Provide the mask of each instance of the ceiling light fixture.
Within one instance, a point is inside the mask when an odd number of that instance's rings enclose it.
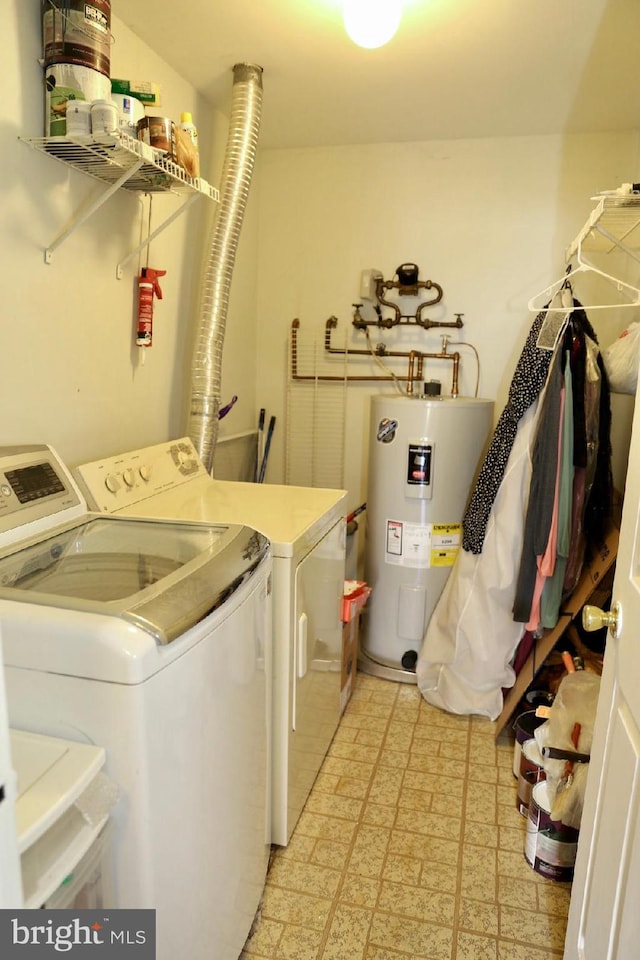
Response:
[[[346,31],[350,38],[358,45],[367,49],[377,48],[385,44],[393,37],[397,30],[400,22],[402,10],[402,0],[343,0],[343,18]]]

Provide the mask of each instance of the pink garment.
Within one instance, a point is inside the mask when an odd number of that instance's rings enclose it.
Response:
[[[548,540],[544,554],[537,557],[537,570],[532,599],[530,616],[525,629],[534,632],[538,629],[540,622],[540,604],[546,578],[553,575],[555,568],[557,549],[558,525],[558,513],[560,485],[563,421],[563,416],[566,393],[566,389],[563,381],[560,394],[558,425],[558,454],[552,517]]]

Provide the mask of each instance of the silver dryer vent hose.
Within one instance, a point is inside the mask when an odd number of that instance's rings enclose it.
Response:
[[[210,238],[204,273],[199,321],[194,348],[188,433],[205,467],[211,473],[218,432],[218,418],[221,402],[221,375],[223,347],[232,273],[255,160],[262,105],[262,68],[256,65],[241,63],[235,65],[230,123],[220,188],[220,202]]]

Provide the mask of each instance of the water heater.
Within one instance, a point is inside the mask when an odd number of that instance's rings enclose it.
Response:
[[[492,425],[493,401],[478,399],[376,395],[371,398],[365,578],[372,591],[363,615],[359,666],[367,673],[415,683],[415,665],[430,618],[460,548],[462,519],[472,482]]]

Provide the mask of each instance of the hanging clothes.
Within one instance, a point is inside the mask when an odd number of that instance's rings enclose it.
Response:
[[[595,468],[592,485],[586,503],[584,521],[586,541],[598,542],[602,540],[607,522],[612,515],[613,492],[613,483],[611,463],[611,403],[609,382],[601,353],[598,351],[596,360],[600,378],[600,385],[597,424],[597,450],[595,456]],[[595,333],[591,332],[590,337],[597,344]]]
[[[574,483],[574,411],[573,380],[571,365],[565,367],[565,398],[562,431],[562,446],[560,455],[557,530],[554,568],[547,577],[542,592],[540,618],[540,625],[544,628],[553,628],[558,621],[563,593],[563,587],[570,547],[572,498]]]
[[[539,426],[533,449],[532,476],[525,522],[523,545],[518,573],[513,611],[513,618],[526,624],[530,617],[537,570],[537,557],[545,553],[551,527],[555,494],[558,457],[558,439],[562,378],[563,348],[556,348],[550,370],[547,389]]]
[[[494,501],[501,483],[520,421],[525,412],[538,397],[546,381],[552,353],[537,347],[537,340],[541,327],[547,316],[547,309],[537,315],[529,332],[510,385],[507,402],[500,416],[463,520],[463,536],[462,545],[464,550],[477,554],[482,552],[486,528]]]
[[[525,522],[531,495],[536,495],[544,520],[545,536],[534,537],[543,526],[539,514],[532,514],[528,539],[541,547],[532,554],[534,581],[538,555],[543,555],[547,547],[555,497],[562,376],[563,336],[558,337],[554,351],[543,351],[535,345],[545,316],[536,317],[511,386],[508,404],[499,421],[464,520],[463,545],[426,630],[416,667],[417,684],[426,701],[451,712],[483,715],[495,720],[503,708],[503,690],[515,682],[514,658],[530,614],[531,593],[523,603],[524,621],[514,620],[516,587],[525,544]],[[610,459],[607,470],[607,452],[611,443],[605,436],[610,420],[601,413],[606,404],[601,398],[598,409],[598,444],[604,444],[598,455],[590,494],[585,483],[584,530],[590,537],[597,520],[610,512]],[[595,335],[579,303],[574,300],[573,329],[597,343]],[[538,459],[554,469],[536,482],[540,490],[532,490],[534,445],[538,444]],[[597,487],[609,501],[588,511]],[[580,469],[586,481],[587,467],[576,468],[573,482],[569,463],[569,482],[573,493]],[[589,405],[583,401],[586,437],[590,431]],[[556,598],[550,596],[543,617],[552,616]],[[563,419],[563,428],[579,433],[581,426]],[[554,425],[549,438],[543,436],[543,419]],[[566,389],[576,393],[572,368]],[[566,547],[565,533],[555,561]],[[585,379],[584,397],[590,392]]]
[[[587,431],[592,439],[591,476],[600,478],[600,489],[595,506],[591,508],[592,496],[583,501],[583,509],[573,517],[580,530],[585,522],[589,530],[571,542],[571,532],[565,529],[563,546],[574,551],[571,566],[574,578],[581,571],[587,540],[597,542],[602,539],[605,518],[611,514],[612,488],[610,465],[610,418],[607,386],[601,384],[598,408],[592,406],[587,420],[587,386],[590,391],[594,376],[592,347],[597,347],[595,336],[583,310],[578,308],[572,313],[563,337],[562,349],[558,352],[551,367],[544,408],[534,450],[531,490],[525,523],[525,535],[514,605],[514,619],[525,622],[528,630],[537,631],[542,627],[554,628],[561,601],[565,576],[556,586],[553,601],[547,604],[542,618],[540,604],[545,580],[555,567],[557,543],[549,545],[548,541],[558,517],[552,512],[558,501],[552,498],[552,488],[555,495],[562,444],[557,445],[558,430],[565,434],[564,445],[572,448],[571,464],[565,465],[565,498],[568,494],[566,484],[573,486],[573,466],[580,468],[589,461]],[[570,422],[564,423],[555,401],[566,382],[571,388]],[[553,560],[543,569],[543,558],[548,550],[553,552]],[[564,503],[563,521],[568,524],[569,518],[565,511],[571,509]],[[601,433],[603,437],[603,457],[598,457]],[[596,379],[601,379],[596,357]],[[566,568],[569,557],[568,552],[562,562]],[[573,390],[574,377],[577,389]],[[601,423],[601,407],[604,411]],[[593,509],[596,521],[592,521]]]
[[[557,455],[553,505],[549,533],[544,553],[537,557],[537,569],[530,614],[526,627],[527,631],[538,632],[541,620],[541,602],[546,583],[553,575],[556,567],[560,505],[561,469],[563,448],[566,447],[564,432],[564,421],[566,406],[566,397],[567,393],[565,380],[563,379],[560,395],[559,421],[556,433]]]
[[[429,703],[453,713],[482,715],[494,720],[502,710],[502,689],[513,685],[516,678],[511,662],[523,634],[524,625],[514,621],[512,614],[515,586],[515,572],[521,554],[523,538],[523,518],[526,507],[531,474],[531,447],[536,431],[541,401],[535,401],[520,419],[511,451],[487,521],[481,554],[461,550],[430,619],[416,666],[417,684],[423,696]]]
[[[556,538],[561,474],[562,434],[570,428],[571,434],[564,437],[565,447],[571,443],[571,462],[579,468],[588,461],[587,436],[586,387],[592,377],[587,371],[590,343],[596,344],[595,335],[584,311],[574,298],[575,308],[568,320],[560,348],[556,352],[550,369],[544,407],[534,449],[531,489],[525,522],[524,545],[519,569],[513,613],[514,620],[525,622],[528,630],[537,631],[542,627],[555,627],[552,610],[561,606],[563,580],[556,586],[553,601],[546,604],[543,620],[540,604],[546,578],[555,570],[557,543]],[[567,382],[572,386],[569,399],[571,422],[569,426],[564,419],[564,405],[558,401]],[[573,487],[572,467],[565,464],[565,501],[563,505],[563,523],[569,524],[566,483]],[[612,488],[602,491],[603,502],[599,504],[597,516],[610,516]],[[600,409],[591,407],[588,431],[600,437]],[[584,557],[585,538],[581,537],[574,545],[578,555],[574,558],[573,569],[579,573]],[[566,528],[563,532],[563,549],[570,549],[572,535]],[[595,540],[602,536],[603,524],[595,530],[592,523],[590,533]],[[610,476],[610,470],[601,465],[602,477]],[[606,417],[602,428],[608,433],[609,425]],[[574,520],[582,526],[582,516],[575,516]],[[566,553],[562,564],[566,567],[569,557]]]
[[[608,438],[610,411],[606,404],[602,414],[604,418],[601,423],[600,403],[601,389],[608,390],[608,385],[602,383],[598,362],[598,346],[588,335],[585,339],[586,362],[583,388],[585,419],[584,442],[584,456],[579,449],[580,438],[574,430],[574,476],[571,525],[571,538],[563,591],[568,594],[575,588],[580,574],[586,539],[584,529],[585,506],[590,496],[596,471],[601,428],[605,445],[610,442]],[[575,387],[576,380],[575,375],[573,382]]]

